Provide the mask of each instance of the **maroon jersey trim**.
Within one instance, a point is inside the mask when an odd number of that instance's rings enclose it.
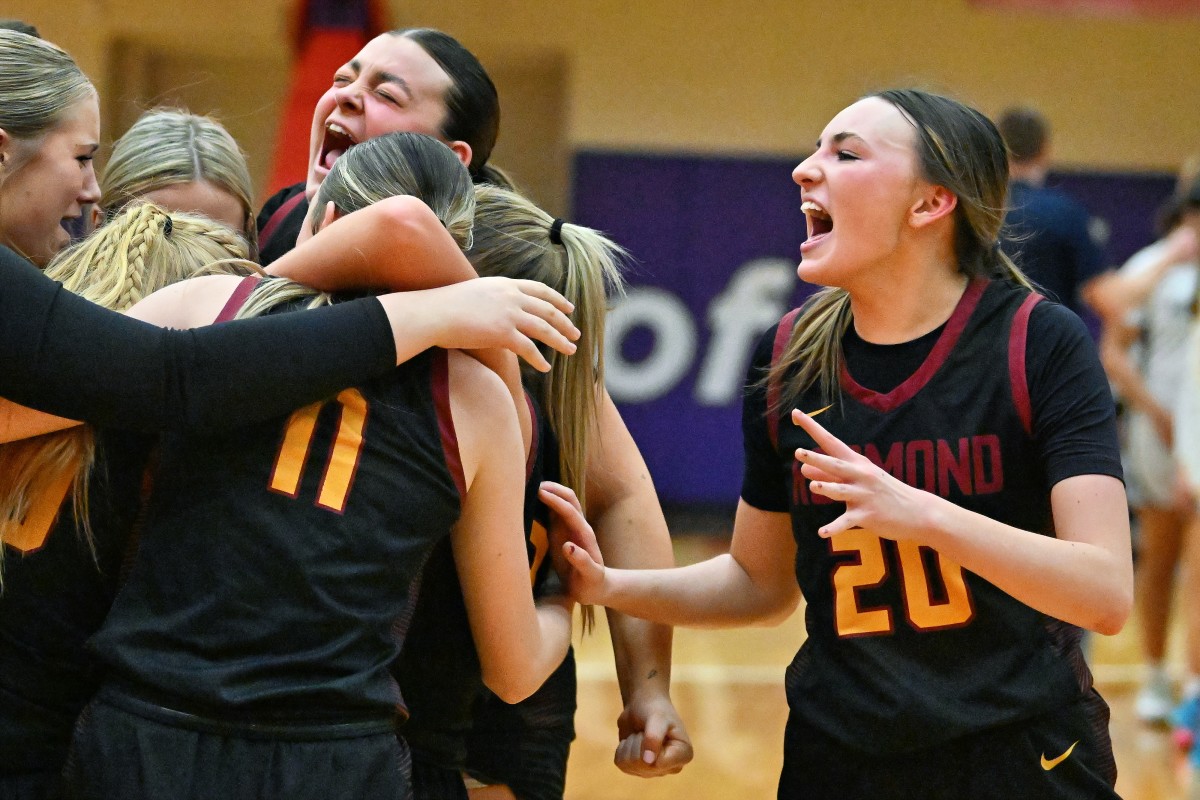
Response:
[[[1026,356],[1029,318],[1035,305],[1044,298],[1040,295],[1032,292],[1023,302],[1014,315],[1009,338],[1008,363],[1013,399],[1018,416],[1026,433],[1032,436],[1032,411],[1026,369]]]
[[[779,416],[782,410],[777,408],[780,401],[782,390],[781,382],[776,379],[769,381],[767,387],[766,406],[768,434],[773,447],[778,451]],[[789,312],[783,317],[778,325],[775,336],[770,364],[773,369],[786,348],[791,336],[797,318],[803,308],[796,308]]]
[[[539,422],[535,405],[531,396],[527,390],[524,394],[531,421],[531,439],[526,461],[526,482],[528,482],[532,476],[535,465],[539,444]]]
[[[461,499],[465,499],[467,491],[464,472],[451,410],[448,368],[448,355],[446,350],[437,349],[433,351],[432,370],[432,390],[441,441],[447,466],[453,478]]]
[[[261,280],[260,276],[252,275],[244,278],[239,283],[215,319],[214,323],[226,322],[232,320],[248,299]]]
[[[277,208],[259,234],[260,248],[268,244],[275,231],[284,219],[305,199],[306,195],[305,191],[300,191]]]
[[[936,343],[920,367],[904,382],[887,394],[876,392],[860,385],[850,374],[844,362],[841,367],[840,378],[843,389],[860,403],[878,412],[890,412],[914,397],[932,378],[945,362],[955,347],[971,315],[977,306],[989,282],[981,277],[969,283]]]

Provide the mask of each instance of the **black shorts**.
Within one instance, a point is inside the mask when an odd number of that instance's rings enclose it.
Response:
[[[573,650],[569,649],[565,660],[533,695],[520,703],[509,705],[489,693],[477,706],[473,728],[467,740],[467,773],[482,783],[507,785],[519,800],[562,800],[565,787],[567,762],[571,743],[575,736],[573,720],[576,708],[576,676]]]
[[[413,800],[470,800],[461,770],[439,766],[421,757],[414,751],[412,761],[412,776]]]
[[[16,775],[0,775],[0,800],[56,800],[60,797],[61,785],[61,775],[59,771],[48,771]]]
[[[65,797],[71,800],[232,800],[408,800],[411,765],[408,749],[392,730],[355,735],[343,726],[340,738],[322,738],[319,730],[298,731],[296,739],[273,738],[277,732],[252,731],[244,735],[169,724],[115,705],[101,696],[85,709],[78,723],[64,775]]]
[[[1101,800],[1119,798],[1114,791],[1116,769],[1108,732],[1108,707],[1093,691],[1085,699],[1033,718],[959,738],[918,751],[895,754],[873,754],[848,747],[811,727],[793,713],[788,719],[784,744],[784,765],[778,792],[778,800],[839,800],[862,797],[877,800],[1008,800],[1027,797],[1042,800]]]

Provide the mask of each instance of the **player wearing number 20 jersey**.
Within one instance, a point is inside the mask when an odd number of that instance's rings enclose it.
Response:
[[[404,797],[407,786],[406,752],[394,736],[395,721],[405,707],[389,668],[403,642],[420,569],[434,546],[445,537],[459,516],[463,479],[450,411],[446,351],[430,350],[399,367],[394,373],[281,418],[222,435],[165,437],[155,487],[136,562],[94,646],[111,675],[77,731],[68,782],[84,798],[93,787],[123,796],[236,796],[250,786],[277,796]],[[220,735],[220,748],[233,748],[219,774],[197,774],[178,754],[205,751],[206,742],[177,744],[172,735]],[[292,747],[276,765],[277,752],[256,748],[260,741],[347,743],[341,750],[312,754]],[[142,750],[133,778],[117,754],[125,735]],[[334,775],[335,785],[313,785]]]
[[[744,420],[747,460],[743,499],[760,509],[790,512],[797,549],[796,576],[807,602],[807,639],[787,671],[786,686],[791,713],[788,753],[812,747],[812,738],[880,757],[907,754],[1035,718],[1072,703],[1084,706],[1085,747],[1098,772],[1115,774],[1106,730],[1107,714],[1079,650],[1079,630],[1040,613],[926,547],[856,528],[824,540],[816,531],[842,514],[846,507],[811,491],[793,455],[797,448],[813,448],[812,439],[789,419],[792,406],[813,413],[828,405],[814,387],[774,414],[766,408],[778,402],[777,385],[760,386],[748,396]],[[922,338],[902,345],[870,345],[848,330],[843,339],[844,362],[838,395],[818,419],[826,429],[895,477],[970,510],[1022,529],[1053,535],[1048,491],[1056,482],[1080,473],[1121,476],[1113,432],[1111,400],[1085,331],[1067,311],[1009,283],[975,279],[945,325]],[[795,312],[760,345],[751,379],[756,381],[791,333]],[[967,761],[945,764],[940,774],[982,771]],[[794,791],[802,791],[806,779],[796,771]],[[785,765],[781,797],[791,778]]]

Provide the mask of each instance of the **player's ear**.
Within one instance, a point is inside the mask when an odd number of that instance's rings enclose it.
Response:
[[[952,214],[957,206],[957,196],[947,188],[936,184],[928,184],[921,189],[910,208],[909,216],[910,222],[914,227],[924,227],[937,222]]]
[[[297,244],[303,243],[341,216],[333,201],[328,201],[321,211],[314,205],[306,218],[297,237]]]

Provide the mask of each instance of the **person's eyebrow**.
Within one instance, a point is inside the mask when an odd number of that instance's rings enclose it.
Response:
[[[380,83],[389,83],[398,86],[407,96],[410,101],[413,99],[413,92],[407,81],[398,75],[384,71],[380,71],[374,83],[377,85]]]
[[[865,143],[865,140],[859,135],[851,131],[845,131],[832,135],[832,144],[840,144],[850,138],[854,138]],[[816,148],[820,149],[823,140],[818,139],[816,143]]]
[[[357,76],[361,71],[361,63],[357,59],[353,59],[343,66],[349,67]]]

